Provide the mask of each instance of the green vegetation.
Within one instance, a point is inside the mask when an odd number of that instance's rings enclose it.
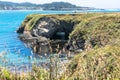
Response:
[[[24,22],[23,21],[22,26],[26,26],[25,29],[26,30],[31,30],[34,26],[36,22],[40,19],[40,16],[36,15],[34,16],[30,15],[30,16],[26,18]],[[26,23],[27,23],[27,24],[26,25]],[[29,26],[29,27],[28,28],[28,26]]]
[[[17,72],[13,73],[15,72],[11,73],[13,72],[10,73],[8,70],[4,69],[1,68],[0,71],[0,79],[3,80],[49,80],[50,78],[49,79],[49,74],[45,69],[35,66],[33,66],[33,68],[31,72],[27,73],[22,73],[18,74]]]
[[[25,29],[25,30],[29,31],[36,25],[37,21],[41,19],[42,18],[47,17],[48,18],[52,18],[56,20],[57,22],[57,20],[61,21],[65,21],[69,23],[70,22],[76,22],[74,23],[78,24],[83,20],[87,18],[92,17],[96,15],[101,15],[98,13],[96,14],[56,14],[52,15],[38,14],[34,14],[28,15],[24,21],[22,22],[21,27],[24,27]]]
[[[73,18],[76,18],[71,16],[72,15],[64,15],[66,16],[60,15],[53,15],[55,16],[49,15],[35,14],[30,14],[32,15],[28,15],[21,25],[22,28],[23,26],[25,31],[29,31],[35,26],[39,19],[40,21],[40,19],[45,17],[50,18],[54,18],[52,19],[56,20],[57,23],[57,20],[62,20],[60,21],[64,20],[70,22],[68,21],[72,21]]]
[[[118,13],[119,14],[115,13],[117,14],[113,13],[115,14],[105,14],[97,16],[94,16],[86,19],[81,22],[81,23],[77,25],[75,29],[70,36],[71,37],[76,36],[76,38],[82,37],[83,39],[84,37],[84,40],[89,42],[91,43],[93,47],[98,46],[105,46],[107,44],[111,44],[116,41],[119,40],[120,40],[120,14]]]

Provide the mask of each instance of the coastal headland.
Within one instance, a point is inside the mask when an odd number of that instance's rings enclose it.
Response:
[[[51,51],[55,53],[59,50],[63,51],[63,49],[68,51],[79,52],[84,50],[88,50],[97,47],[101,47],[111,44],[120,39],[120,24],[119,26],[120,20],[120,13],[81,13],[79,14],[55,14],[51,15],[35,14],[28,15],[22,23],[18,30],[16,32],[21,34],[19,36],[21,40],[22,40],[26,43],[32,48],[34,52],[39,54],[42,53],[46,53]]]

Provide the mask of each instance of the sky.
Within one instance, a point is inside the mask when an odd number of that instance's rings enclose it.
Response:
[[[0,0],[1,1],[8,1],[21,3],[22,2],[29,2],[39,4],[49,3],[54,2],[59,2],[63,1],[64,2],[68,2],[74,4],[78,6],[90,7],[101,8],[105,8],[103,9],[108,8],[119,8],[120,10],[120,0]]]

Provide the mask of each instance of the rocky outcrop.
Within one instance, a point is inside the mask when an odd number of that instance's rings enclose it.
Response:
[[[44,17],[39,18],[31,30],[29,30],[29,31],[25,29],[27,27],[21,26],[17,31],[18,33],[22,33],[19,36],[21,40],[22,40],[26,43],[31,45],[28,47],[31,47],[35,53],[47,53],[52,51],[54,53],[59,51],[57,49],[61,50],[65,47],[65,43],[67,42],[69,35],[72,31],[74,27],[75,23],[74,25],[74,22],[68,21],[60,20],[56,18],[43,16]]]

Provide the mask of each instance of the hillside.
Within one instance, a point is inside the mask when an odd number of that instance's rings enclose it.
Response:
[[[89,50],[90,51],[85,51],[75,56],[74,59],[71,60],[71,62],[68,67],[68,73],[64,74],[69,78],[66,80],[77,80],[75,79],[80,80],[101,80],[105,79],[114,80],[120,79],[120,44],[119,46],[117,45],[108,45],[106,46],[101,48]]]
[[[0,10],[82,10],[86,9],[84,10],[89,9],[95,9],[93,8],[85,7],[81,7],[65,2],[56,2],[45,4],[36,4],[25,2],[27,3],[17,3],[2,1],[0,1]]]
[[[30,9],[41,9],[40,7],[36,7],[38,6],[35,4],[25,2],[27,3],[16,3],[3,1],[0,1],[0,10],[21,10],[25,9],[23,10]]]
[[[80,7],[66,2],[52,2],[54,3],[50,3],[41,5],[41,7],[45,10],[83,10],[96,9],[94,8],[84,7]]]

